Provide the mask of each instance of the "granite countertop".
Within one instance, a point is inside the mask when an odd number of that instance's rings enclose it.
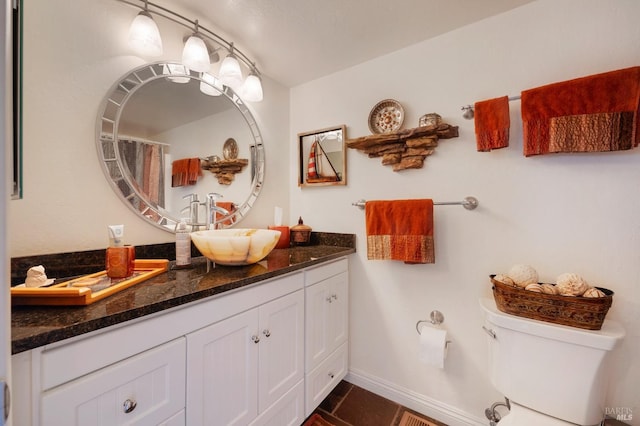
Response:
[[[354,245],[347,246],[323,245],[300,246],[287,249],[275,249],[263,261],[247,266],[225,266],[217,265],[207,273],[206,259],[199,257],[193,259],[192,267],[188,269],[175,269],[173,260],[168,271],[92,304],[80,307],[36,306],[12,306],[12,353],[14,354],[145,316],[188,303],[254,284],[269,279],[355,253]]]

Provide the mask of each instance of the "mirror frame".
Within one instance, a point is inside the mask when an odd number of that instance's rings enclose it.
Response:
[[[163,230],[173,233],[173,228],[181,219],[149,200],[132,177],[120,154],[118,131],[122,112],[129,99],[144,85],[158,79],[166,78],[162,71],[163,64],[181,64],[169,61],[162,61],[143,65],[129,72],[111,87],[99,110],[96,128],[96,143],[101,166],[104,173],[112,188],[123,202],[146,221]],[[227,98],[243,116],[255,141],[250,147],[250,168],[252,175],[250,193],[244,202],[240,204],[232,214],[219,218],[215,222],[218,228],[230,227],[236,224],[247,215],[261,191],[264,182],[265,154],[262,137],[256,121],[248,108],[239,96],[229,87],[223,85],[222,96]],[[200,73],[191,71],[188,77],[201,81]],[[210,192],[216,192],[213,188]]]

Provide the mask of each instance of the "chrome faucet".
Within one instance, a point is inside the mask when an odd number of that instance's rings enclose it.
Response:
[[[219,213],[225,216],[229,215],[229,211],[216,205],[218,199],[224,197],[218,193],[207,193],[206,210],[206,215],[207,213],[206,222],[206,229],[217,229],[217,223],[215,217],[216,213]]]
[[[190,225],[192,229],[199,227],[200,225],[198,222],[198,214],[200,203],[198,199],[198,195],[196,193],[192,193],[181,197],[184,199],[189,199],[189,205],[180,211],[181,214],[187,211],[189,212],[189,221],[188,225]]]

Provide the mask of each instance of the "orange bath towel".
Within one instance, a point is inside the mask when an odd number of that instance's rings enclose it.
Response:
[[[435,263],[433,232],[433,201],[429,199],[413,200],[379,201],[368,201],[365,206],[367,241],[367,256],[369,260],[398,260],[407,263]]]
[[[640,66],[628,68],[543,86],[522,92],[521,103],[522,107],[524,156],[558,152],[593,152],[627,150],[640,145]]]
[[[476,102],[474,106],[474,118],[477,147],[477,151],[484,152],[509,146],[510,115],[509,114],[509,101],[507,96]]]

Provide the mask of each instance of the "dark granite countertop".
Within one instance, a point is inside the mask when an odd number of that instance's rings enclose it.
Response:
[[[166,272],[85,307],[29,306],[12,306],[12,354],[17,353],[145,316],[184,304],[220,294],[351,254],[355,252],[355,244],[346,244],[342,246],[320,244],[273,250],[264,260],[253,265],[239,267],[217,265],[208,273],[206,269],[206,260],[202,257],[194,258],[191,269],[176,269],[172,260],[170,270]]]

